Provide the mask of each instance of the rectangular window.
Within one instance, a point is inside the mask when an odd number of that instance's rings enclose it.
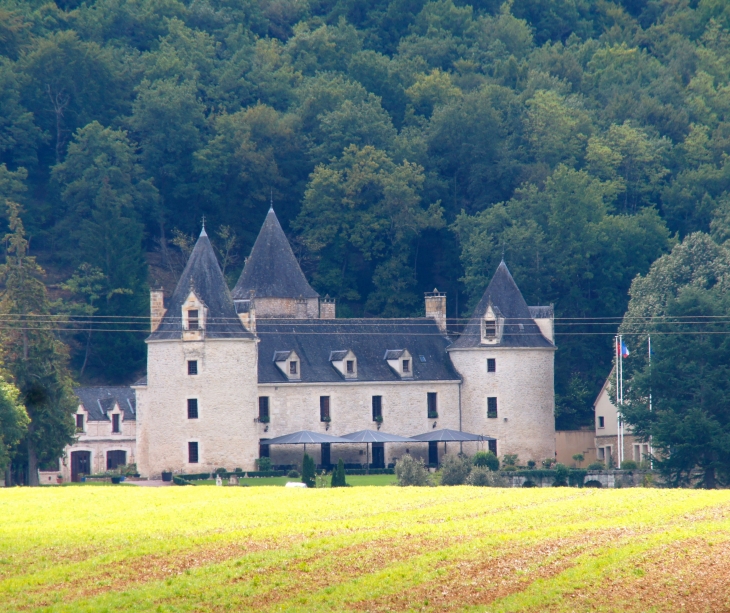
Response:
[[[495,440],[491,440],[489,441],[488,442],[488,450],[494,454],[494,455],[498,455],[497,452],[497,441]]]
[[[495,320],[484,320],[484,334],[485,338],[494,339],[496,336],[497,329]]]
[[[187,399],[187,409],[188,419],[198,419],[198,399]]]
[[[297,361],[291,361],[289,365],[289,369],[290,375],[296,375],[298,370],[297,365]]]
[[[198,365],[197,360],[189,360],[188,363],[188,375],[197,375],[198,373]]]
[[[199,310],[188,310],[188,330],[199,330]]]
[[[84,429],[84,415],[82,414],[78,414],[75,416],[76,424],[76,430],[82,432]]]
[[[107,451],[107,470],[115,470],[118,466],[126,465],[126,452],[122,450],[116,450],[112,451]]]
[[[487,372],[492,373],[496,372],[496,359],[492,358],[488,358],[487,361]]]
[[[438,410],[437,393],[433,392],[429,392],[427,395],[427,404],[428,418],[438,418]]]
[[[404,360],[402,361],[403,373],[409,373],[410,371],[410,360]]]
[[[633,447],[633,452],[634,458],[632,459],[638,463],[642,461],[641,452],[641,445],[637,444],[636,443]]]
[[[372,415],[373,421],[382,421],[382,396],[372,396]]]
[[[270,457],[270,449],[269,445],[264,443],[260,443],[259,448],[259,457],[262,458],[266,457]]]
[[[354,373],[354,360],[348,360],[346,363],[346,371],[349,375],[350,374]]]
[[[597,458],[600,460],[604,460],[605,458],[605,448],[603,447],[599,447],[597,450]]]
[[[188,463],[199,463],[199,453],[198,442],[188,442]]]
[[[112,417],[112,432],[115,433],[119,433],[120,431],[120,414],[113,414]]]
[[[270,418],[269,413],[269,397],[259,397],[259,421],[262,423],[269,423]]]
[[[605,426],[605,420],[604,416],[599,416],[598,419],[598,427],[600,428],[604,428]]]
[[[497,397],[488,397],[487,402],[487,418],[497,418],[498,414],[497,409]]]
[[[328,422],[331,420],[330,411],[330,396],[320,396],[320,420],[323,422]]]

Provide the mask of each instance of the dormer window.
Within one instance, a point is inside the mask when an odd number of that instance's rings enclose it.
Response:
[[[76,431],[79,432],[83,432],[84,430],[84,415],[82,414],[77,414],[75,415],[76,425]]]
[[[333,367],[346,379],[357,379],[357,358],[352,350],[346,349],[334,350],[330,352],[329,360]]]
[[[404,374],[406,373],[410,373],[410,360],[407,359],[402,361],[402,370]]]
[[[289,374],[292,375],[297,375],[298,373],[298,362],[296,361],[291,361],[289,364]]]
[[[301,377],[301,370],[299,366],[299,356],[293,351],[275,351],[273,362],[284,376],[290,381],[299,381]]]
[[[500,343],[503,330],[504,319],[498,308],[490,303],[487,307],[481,326],[481,343],[493,345]]]
[[[414,376],[412,356],[410,354],[407,349],[401,349],[397,350],[387,350],[384,357],[390,367],[402,378],[412,379]]]
[[[354,360],[347,360],[346,363],[346,370],[347,374],[353,374],[354,372]]]
[[[487,339],[492,339],[496,338],[497,330],[497,324],[496,320],[490,319],[484,321],[484,337]]]
[[[119,433],[121,432],[120,425],[120,414],[112,414],[112,433]]]
[[[188,330],[200,330],[199,319],[199,311],[196,309],[192,309],[188,311]]]

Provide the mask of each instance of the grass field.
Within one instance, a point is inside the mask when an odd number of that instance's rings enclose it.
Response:
[[[532,489],[355,487],[344,489],[306,490],[268,487],[72,488],[0,489],[0,611],[486,611],[730,611],[730,493],[648,489],[600,490],[561,488]]]
[[[362,486],[366,485],[383,486],[395,484],[397,478],[393,475],[347,475],[346,480],[349,486]],[[251,486],[284,486],[288,481],[301,482],[300,478],[295,479],[286,477],[258,477],[254,478],[240,478],[240,484]],[[194,481],[194,485],[215,485],[215,480],[206,480]],[[330,483],[331,475],[326,476],[326,482]]]

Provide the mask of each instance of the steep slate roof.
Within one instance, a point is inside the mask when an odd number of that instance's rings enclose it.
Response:
[[[289,243],[273,210],[270,209],[239,279],[232,293],[234,300],[250,300],[252,290],[256,298],[318,298],[318,294],[308,283],[296,259]]]
[[[275,352],[295,350],[301,361],[300,382],[338,382],[347,380],[331,363],[330,356],[335,351],[352,350],[357,360],[357,381],[397,381],[402,380],[389,366],[385,358],[386,351],[395,347],[406,348],[413,357],[412,376],[408,380],[460,380],[445,350],[449,344],[448,339],[443,336],[435,322],[431,318],[411,319],[262,319],[257,322],[257,333],[260,339],[258,350],[258,371],[259,383],[283,383],[289,380],[274,364]]]
[[[183,329],[182,320],[182,307],[192,290],[200,301],[204,303],[207,308],[205,327],[205,338],[253,338],[252,334],[245,330],[236,313],[235,307],[211,244],[207,235],[203,229],[171,298],[165,315],[156,331],[149,336],[147,340],[172,340],[181,338]]]
[[[481,324],[490,302],[498,313],[505,318],[503,332],[501,340],[498,344],[490,344],[489,347],[554,347],[554,345],[543,336],[539,328],[532,318],[531,311],[503,260],[499,266],[479,303],[475,309],[469,322],[460,336],[454,343],[451,348],[455,349],[476,347],[481,345]]]
[[[111,421],[106,412],[112,410],[115,402],[118,403],[124,415],[124,420],[136,421],[136,402],[134,390],[130,387],[81,387],[73,389],[79,400],[88,414],[88,421]]]

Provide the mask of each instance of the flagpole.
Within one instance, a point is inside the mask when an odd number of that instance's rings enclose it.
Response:
[[[615,363],[616,381],[616,397],[617,419],[617,459],[619,458],[620,448],[619,450],[620,443],[619,438],[620,424],[621,422],[619,410],[620,402],[620,386],[619,363],[621,350],[619,338],[618,334],[615,338],[615,343],[616,359]]]
[[[621,401],[619,412],[622,407],[623,403],[623,344],[622,335],[619,335],[619,350],[620,372],[620,389]],[[623,426],[623,421],[621,417],[619,417],[619,430],[618,434],[619,448],[619,459],[618,468],[620,469],[624,459],[624,449]]]
[[[651,371],[651,338],[649,333],[648,338],[648,357],[650,373],[650,387],[649,404],[649,408],[650,414],[652,411],[652,402],[651,379],[652,374]],[[652,435],[650,435],[649,440],[650,467],[653,471],[653,452]]]

